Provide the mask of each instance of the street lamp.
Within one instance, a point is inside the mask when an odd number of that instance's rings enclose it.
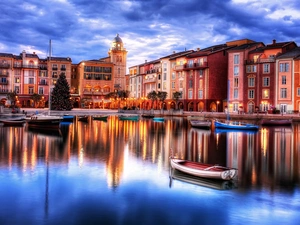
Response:
[[[220,102],[218,100],[217,102],[217,113],[218,111],[218,106]]]

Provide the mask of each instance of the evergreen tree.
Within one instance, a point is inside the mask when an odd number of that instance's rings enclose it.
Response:
[[[50,109],[57,110],[70,110],[74,107],[72,107],[72,103],[70,97],[71,97],[70,92],[70,87],[66,79],[66,77],[64,73],[61,73],[53,89],[51,96],[51,104]]]

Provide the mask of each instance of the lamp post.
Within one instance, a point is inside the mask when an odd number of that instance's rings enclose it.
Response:
[[[218,100],[217,102],[217,113],[218,111],[218,106],[220,102]]]

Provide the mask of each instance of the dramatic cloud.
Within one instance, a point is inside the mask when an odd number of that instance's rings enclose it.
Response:
[[[0,3],[0,52],[19,54],[24,50],[31,52],[35,51],[41,58],[46,57],[49,53],[49,40],[52,40],[52,54],[56,56],[71,57],[74,64],[89,59],[98,59],[107,56],[107,52],[115,35],[119,33],[128,52],[128,66],[140,64],[146,60],[150,61],[170,54],[174,51],[181,51],[188,49],[204,48],[229,41],[246,38],[270,44],[274,38],[278,41],[295,41],[298,45],[300,37],[300,6],[296,0],[288,0],[284,1],[278,0],[269,1],[265,0],[163,0],[93,0],[89,1],[83,0],[11,0]]]

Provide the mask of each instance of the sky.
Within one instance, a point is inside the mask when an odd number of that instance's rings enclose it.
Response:
[[[0,2],[0,52],[18,55],[24,50],[28,53],[36,53],[41,58],[46,58],[49,54],[50,39],[52,48],[51,55],[58,57],[70,57],[75,64],[85,60],[100,59],[108,56],[108,51],[115,36],[119,34],[127,51],[127,67],[141,64],[147,61],[155,60],[173,53],[188,50],[202,49],[207,47],[245,38],[271,45],[273,38],[278,42],[294,41],[300,46],[300,5],[297,0],[41,0],[10,0]]]

